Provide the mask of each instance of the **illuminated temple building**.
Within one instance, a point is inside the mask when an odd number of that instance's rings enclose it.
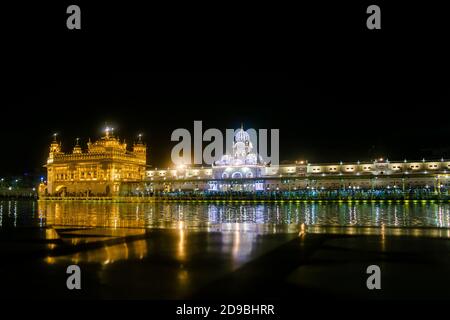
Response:
[[[249,134],[241,128],[236,130],[232,154],[225,155],[211,167],[207,168],[183,167],[164,170],[147,170],[147,180],[150,184],[152,190],[174,191],[193,190],[224,191],[289,191],[305,189],[331,189],[354,188],[362,189],[393,188],[403,189],[413,187],[439,188],[449,184],[450,161],[445,161],[441,159],[437,161],[390,161],[382,159],[368,162],[313,164],[306,161],[298,161],[290,164],[274,165],[268,165],[262,162],[261,158],[253,149]]]
[[[391,161],[384,159],[343,163],[328,163],[316,164],[305,161],[298,161],[290,164],[274,165],[264,163],[253,147],[248,133],[242,128],[235,131],[232,153],[223,156],[211,166],[206,167],[186,166],[164,169],[146,169],[146,147],[140,139],[133,146],[131,151],[108,131],[101,139],[93,143],[88,143],[87,151],[83,151],[78,142],[71,153],[62,153],[60,144],[55,139],[50,146],[50,152],[47,164],[48,176],[46,185],[40,189],[41,194],[53,195],[148,196],[163,192],[203,191],[212,192],[244,191],[248,192],[310,190],[324,190],[359,189],[363,190],[388,189],[428,188],[437,192],[445,189],[447,194],[450,181],[450,161],[442,159],[431,161],[424,160],[410,161]]]
[[[112,134],[112,129],[107,128],[103,137],[93,143],[89,140],[87,144],[87,150],[83,151],[78,140],[71,153],[66,153],[62,152],[61,143],[56,140],[56,134],[50,146],[50,150],[46,166],[47,168],[47,183],[44,189],[40,186],[40,192],[51,195],[68,196],[111,196],[118,195],[122,184],[125,182],[141,182],[144,180],[146,171],[146,146],[142,143],[140,135],[138,141],[134,144],[131,151],[127,149],[127,143],[121,141]]]

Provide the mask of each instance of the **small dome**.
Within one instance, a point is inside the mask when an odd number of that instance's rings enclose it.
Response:
[[[250,137],[248,133],[241,128],[236,132],[235,137],[236,142],[242,142],[249,141],[250,139]]]

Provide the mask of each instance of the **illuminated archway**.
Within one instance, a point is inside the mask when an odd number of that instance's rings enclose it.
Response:
[[[232,175],[233,180],[235,178],[241,178],[243,177],[241,172],[237,171],[239,172],[234,172]]]
[[[55,188],[55,192],[59,192],[64,190],[63,189],[67,186],[63,185],[60,185]]]

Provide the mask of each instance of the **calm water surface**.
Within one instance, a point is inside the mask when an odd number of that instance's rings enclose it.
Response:
[[[426,228],[450,229],[450,205],[431,203],[385,204],[376,203],[358,204],[320,203],[248,204],[224,203],[179,203],[172,202],[142,203],[102,203],[68,202],[5,201],[0,201],[0,228],[35,226],[75,226],[129,228],[190,228],[216,231],[235,230],[267,232],[297,232],[302,225],[309,228],[320,227],[369,227]]]

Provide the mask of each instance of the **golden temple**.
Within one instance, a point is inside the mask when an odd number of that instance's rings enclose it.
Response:
[[[128,150],[126,142],[121,142],[113,133],[113,129],[106,128],[105,135],[96,141],[87,143],[87,150],[83,150],[78,139],[71,153],[64,153],[60,142],[58,142],[56,133],[50,147],[49,157],[46,164],[47,172],[47,185],[42,184],[40,192],[44,194],[64,196],[113,196],[119,193],[121,182],[136,182],[143,181],[146,175],[146,145],[142,142],[140,134],[138,141],[133,144],[132,150]]]

